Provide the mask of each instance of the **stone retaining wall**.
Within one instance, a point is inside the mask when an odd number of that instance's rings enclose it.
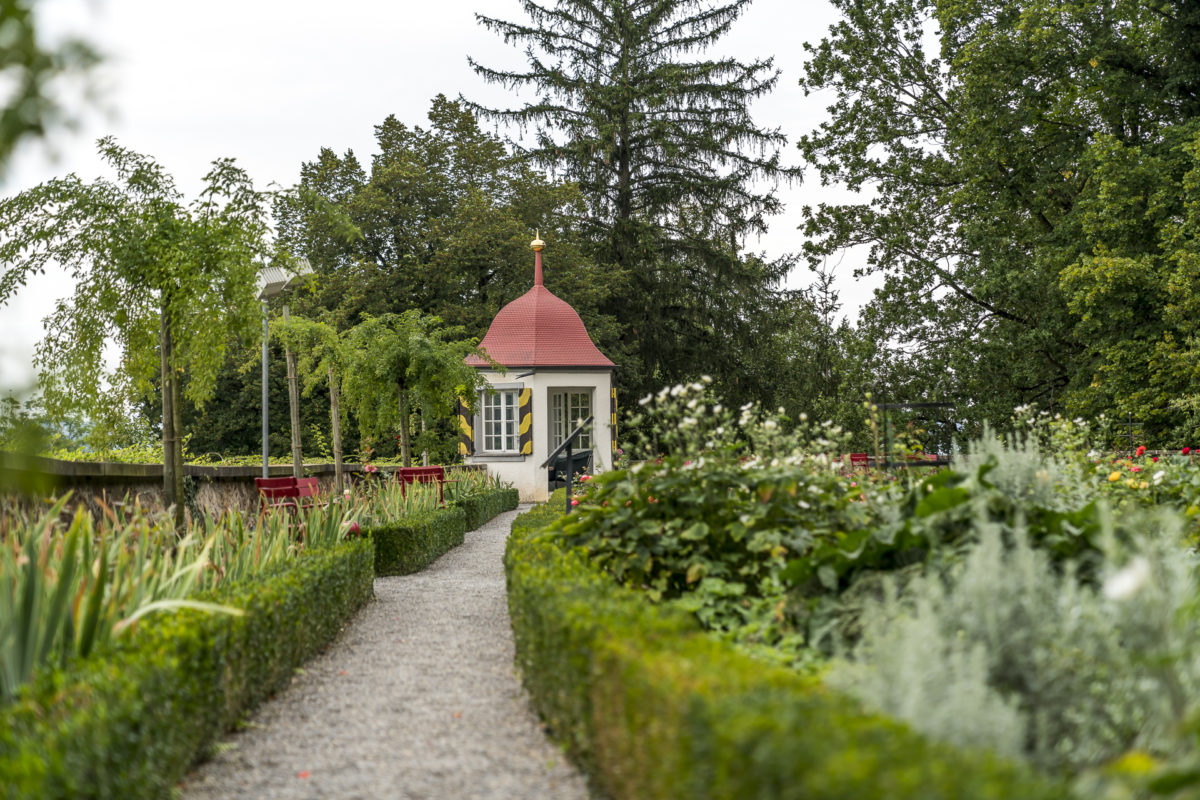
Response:
[[[0,493],[18,495],[29,500],[72,492],[74,506],[82,502],[94,511],[102,504],[113,505],[138,502],[142,507],[162,509],[162,465],[103,462],[74,462],[0,452]],[[249,512],[257,511],[258,501],[254,480],[262,475],[262,466],[209,466],[185,465],[185,493],[190,510],[213,514],[234,509]],[[305,464],[305,477],[317,477],[323,494],[334,490],[335,466],[331,463]],[[342,468],[350,481],[363,480],[364,474],[361,464],[345,464]],[[270,477],[286,477],[292,474],[292,465],[274,465],[268,468]],[[379,466],[378,471],[386,475],[399,468],[392,466]],[[473,469],[459,466],[454,469]]]

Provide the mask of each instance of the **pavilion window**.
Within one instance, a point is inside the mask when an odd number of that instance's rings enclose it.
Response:
[[[519,437],[518,432],[518,390],[499,390],[494,392],[484,392],[482,399],[482,415],[483,449],[488,452],[507,453],[517,453]]]

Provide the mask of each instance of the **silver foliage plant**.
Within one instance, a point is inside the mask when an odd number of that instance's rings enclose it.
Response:
[[[1008,532],[980,517],[976,524],[978,539],[961,562],[947,574],[926,574],[867,610],[863,639],[854,653],[834,668],[829,680],[873,708],[900,719],[931,738],[1012,756],[1023,755],[1038,767],[1055,772],[1088,770],[1136,749],[1166,758],[1178,755],[1180,723],[1200,709],[1200,620],[1197,616],[1196,557],[1183,551],[1179,517],[1162,511],[1122,522],[1122,528],[1141,530],[1135,547],[1118,545],[1109,520],[1103,585],[1086,586],[1069,570],[1056,572],[1045,553],[1029,545],[1022,524]]]
[[[971,472],[974,466],[989,462],[994,465],[985,478],[998,490],[1015,501],[1029,503],[1043,508],[1065,510],[1079,507],[1091,499],[1089,487],[1079,480],[1078,466],[1066,457],[1057,457],[1054,453],[1080,453],[1085,451],[1092,435],[1088,425],[1081,420],[1066,420],[1060,417],[1050,418],[1045,412],[1037,413],[1027,407],[1016,409],[1015,429],[1001,437],[993,434],[986,425],[982,437],[967,442],[960,460],[961,467]]]

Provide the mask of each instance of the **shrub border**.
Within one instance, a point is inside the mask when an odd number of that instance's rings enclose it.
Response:
[[[519,493],[517,489],[511,488],[499,488],[488,490],[479,494],[472,494],[462,497],[455,501],[456,505],[462,507],[466,515],[467,530],[475,530],[502,513],[516,509],[519,504]]]
[[[112,651],[65,670],[47,670],[12,703],[0,710],[0,779],[11,798],[157,798],[170,796],[173,786],[220,735],[250,709],[289,683],[295,669],[335,637],[347,619],[373,595],[372,546],[364,539],[309,553],[247,582],[216,592],[206,597],[247,611],[242,617],[185,610],[151,617]]]
[[[109,652],[63,670],[46,670],[10,704],[0,708],[0,782],[7,798],[157,798],[170,796],[174,786],[219,737],[251,709],[289,683],[295,670],[334,638],[348,619],[373,596],[373,581],[383,553],[381,576],[419,571],[462,540],[469,520],[478,527],[498,514],[517,507],[517,491],[502,489],[471,496],[410,523],[376,527],[371,536],[324,550],[309,551],[246,582],[201,597],[245,610],[241,617],[187,610],[152,616]]]
[[[423,570],[448,551],[463,543],[466,532],[478,528],[502,512],[516,509],[519,499],[516,489],[495,489],[460,498],[447,508],[437,509],[425,514],[408,516],[392,522],[368,528],[366,532],[375,543],[375,574],[380,577],[412,574]]]
[[[1014,798],[1049,800],[1066,796],[1066,788],[988,753],[963,751],[928,741],[897,721],[864,712],[855,702],[796,672],[759,662],[702,632],[690,615],[668,605],[652,606],[638,592],[620,587],[588,563],[583,551],[565,551],[551,535],[539,535],[559,514],[544,505],[516,518],[505,555],[510,614],[515,634],[518,667],[535,706],[552,732],[605,795],[628,800],[753,798],[963,800]]]

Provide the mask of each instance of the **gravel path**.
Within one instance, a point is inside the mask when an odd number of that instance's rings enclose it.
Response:
[[[504,514],[465,537],[467,541],[420,574],[375,580],[376,599],[359,612],[332,647],[305,667],[290,688],[257,710],[248,728],[229,737],[219,755],[193,772],[181,787],[183,800],[214,798],[386,798],[432,800],[478,798],[584,800],[589,796],[582,778],[557,747],[547,740],[513,671],[514,654],[501,558],[515,512]]]

